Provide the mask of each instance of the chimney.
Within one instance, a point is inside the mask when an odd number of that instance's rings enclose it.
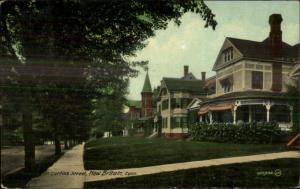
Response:
[[[202,80],[203,81],[207,80],[206,79],[206,72],[201,72]]]
[[[185,78],[188,74],[188,70],[189,68],[186,64],[184,67],[184,76]]]
[[[280,57],[282,54],[282,38],[281,23],[283,20],[281,15],[279,14],[273,14],[269,16],[270,32],[269,36],[270,42],[270,48],[271,54],[273,58]],[[280,92],[282,89],[282,64],[278,64],[274,63],[272,65],[272,88],[270,88],[274,91]]]
[[[270,40],[271,53],[272,57],[278,57],[281,55],[282,45],[282,38],[281,23],[283,20],[281,14],[273,14],[269,16],[270,32],[269,36]]]

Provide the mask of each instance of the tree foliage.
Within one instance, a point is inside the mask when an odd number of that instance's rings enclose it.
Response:
[[[109,105],[112,101],[105,96],[125,95],[122,91],[127,90],[128,79],[137,75],[136,66],[146,66],[147,61],[131,62],[127,58],[135,56],[136,52],[146,46],[145,40],[154,35],[156,30],[166,29],[168,22],[173,21],[179,25],[181,16],[187,12],[194,12],[206,22],[205,27],[215,28],[217,24],[211,11],[202,0],[157,0],[153,1],[127,0],[98,1],[88,0],[35,0],[23,1],[7,0],[1,2],[0,31],[0,54],[1,58],[9,57],[15,60],[15,64],[20,63],[25,65],[36,64],[50,64],[55,66],[72,65],[83,68],[83,77],[78,84],[69,83],[62,85],[58,82],[34,77],[30,78],[23,78],[16,74],[16,79],[10,80],[1,76],[2,82],[8,83],[9,88],[13,84],[17,85],[22,92],[24,98],[34,99],[34,103],[39,103],[40,110],[47,119],[61,123],[65,120],[71,121],[75,116],[83,113],[63,98],[67,95],[77,98],[79,91],[85,91],[80,99],[87,104],[93,99],[98,100],[101,109],[102,103],[110,107],[110,113],[119,112],[120,105],[115,109]],[[27,92],[23,90],[24,86],[30,88]],[[95,106],[91,105],[88,110],[92,111]],[[69,124],[64,123],[62,127]],[[121,102],[119,99],[114,102]],[[104,99],[108,101],[103,103]],[[68,91],[72,91],[70,95]]]

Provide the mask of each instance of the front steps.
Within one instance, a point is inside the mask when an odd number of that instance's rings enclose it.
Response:
[[[298,134],[291,138],[291,141],[290,139],[286,146],[288,147],[286,148],[300,150],[300,133],[298,133]]]

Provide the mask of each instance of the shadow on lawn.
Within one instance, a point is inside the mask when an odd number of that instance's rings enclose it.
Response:
[[[25,169],[24,168],[11,174],[7,175],[2,178],[2,183],[5,187],[14,188],[24,188],[27,183],[31,180],[31,178],[40,176],[43,172],[47,170],[47,168],[54,164],[64,153],[63,151],[61,154],[57,155],[53,155],[44,160],[43,160],[35,165],[34,171],[29,173],[30,172],[25,171]]]
[[[207,188],[214,187],[221,188],[227,187],[234,188],[232,187],[251,188],[296,188],[299,183],[299,159],[295,158],[291,159],[283,159],[250,163],[226,165],[222,166],[214,166],[203,168],[184,170],[173,172],[164,173],[142,176],[117,179],[113,180],[93,182],[85,183],[85,188],[142,188]]]

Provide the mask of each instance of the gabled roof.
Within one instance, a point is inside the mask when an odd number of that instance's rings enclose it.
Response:
[[[270,60],[275,59],[271,54],[271,48],[270,43],[271,45],[270,39],[269,37],[264,40],[261,42],[234,38],[228,37],[227,39],[241,52],[243,56],[249,58],[266,59]],[[291,45],[288,44],[284,42],[282,42],[282,57],[285,58],[294,58],[296,57],[296,53]]]
[[[194,73],[189,72],[191,73],[189,73],[185,76],[184,76],[180,79],[191,80],[196,80],[197,78],[192,74]]]
[[[154,102],[159,98],[160,86],[159,86],[155,88],[154,87],[153,92],[152,99]],[[154,106],[157,104],[153,104]]]
[[[150,81],[149,76],[147,71],[146,75],[143,88],[142,91],[142,93],[148,93],[146,92],[151,93],[152,93],[152,90]]]
[[[190,110],[195,109],[199,109],[200,105],[200,103],[203,101],[204,97],[203,99],[195,98],[188,104],[187,109]]]
[[[185,92],[189,92],[193,94],[203,94],[205,93],[203,89],[204,83],[202,80],[187,80],[179,78],[163,78],[163,82],[164,82],[169,92],[180,91]]]
[[[207,78],[205,81],[205,87],[215,87],[216,81],[216,76],[214,76]]]
[[[244,58],[266,60],[271,61],[269,60],[280,61],[284,61],[288,63],[294,63],[299,56],[299,44],[292,46],[284,42],[282,42],[282,53],[281,57],[273,57],[271,53],[270,39],[269,37],[262,41],[254,41],[229,37],[227,37],[224,41],[228,40],[238,51],[242,56],[242,58]],[[219,67],[216,62],[213,68],[213,70],[215,70],[219,68]],[[227,64],[222,64],[222,66],[228,65],[231,63],[230,62]],[[222,53],[221,49],[218,58]]]

